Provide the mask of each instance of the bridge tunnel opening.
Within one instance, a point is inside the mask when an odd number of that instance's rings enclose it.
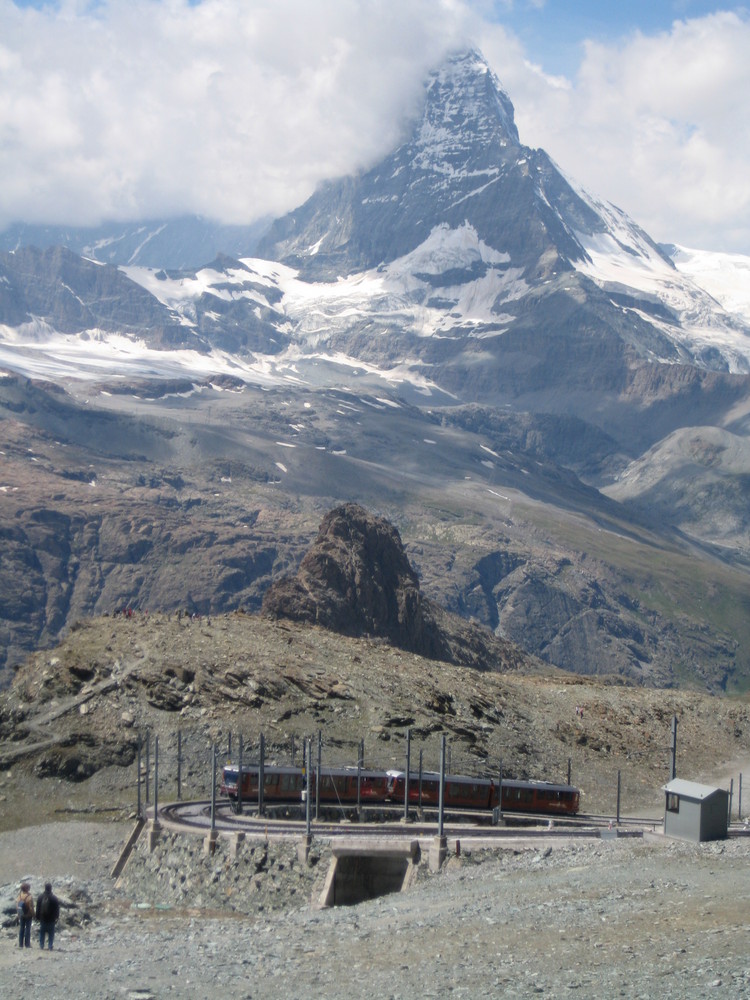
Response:
[[[325,886],[321,895],[320,903],[324,907],[353,905],[391,893],[403,891],[411,881],[419,861],[419,844],[415,841],[405,845],[339,846],[334,848]]]

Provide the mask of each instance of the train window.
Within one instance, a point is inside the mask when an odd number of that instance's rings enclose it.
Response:
[[[674,793],[667,793],[667,803],[666,805],[667,811],[678,813],[679,811],[679,796]]]

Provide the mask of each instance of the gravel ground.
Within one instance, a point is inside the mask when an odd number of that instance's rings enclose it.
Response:
[[[200,860],[192,863],[193,895],[180,888],[184,846],[166,837],[158,864],[138,847],[117,886],[108,876],[130,829],[122,824],[59,823],[0,834],[0,897],[4,913],[11,909],[19,879],[30,876],[35,894],[50,877],[67,905],[54,953],[18,949],[9,915],[0,940],[0,983],[25,996],[147,999],[152,998],[315,998],[535,997],[750,997],[749,930],[750,838],[698,846],[654,839],[579,840],[546,838],[509,843],[504,849],[453,852],[439,874],[430,875],[425,866],[410,890],[345,908],[318,910],[283,886],[301,884],[299,870],[285,875],[276,864],[257,865],[257,845],[243,861],[231,862],[222,849],[202,876]],[[254,884],[254,900],[243,913],[217,907],[217,899],[241,888],[245,877]],[[323,847],[321,861],[304,886],[317,891],[326,867]],[[278,860],[288,848],[271,848]]]

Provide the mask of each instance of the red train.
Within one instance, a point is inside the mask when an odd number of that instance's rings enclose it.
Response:
[[[546,782],[502,779],[502,811],[545,814],[574,815],[579,811],[579,790],[573,786]],[[443,799],[445,809],[493,809],[499,806],[497,782],[489,779],[446,774]],[[403,805],[405,792],[405,772],[360,770],[359,775],[359,801],[363,804],[378,804]],[[321,768],[319,789],[320,801],[327,804],[352,805],[358,802],[358,772],[355,767],[342,768]],[[268,802],[299,800],[306,787],[304,771],[298,767],[269,765],[264,768],[264,800]],[[436,772],[423,772],[420,786],[419,773],[409,772],[409,802],[415,806],[436,807],[439,803],[440,774]],[[242,800],[249,803],[257,800],[259,769],[254,763],[242,769]],[[235,806],[238,796],[238,768],[230,764],[223,768],[221,791]],[[317,787],[315,771],[311,773],[312,787]]]

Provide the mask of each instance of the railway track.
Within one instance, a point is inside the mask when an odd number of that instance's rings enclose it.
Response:
[[[493,825],[491,812],[480,815],[473,813],[458,817],[452,812],[450,822],[443,823],[443,833],[447,838],[464,840],[481,839],[502,840],[510,837],[561,836],[575,837],[596,836],[614,825],[614,817],[579,815],[575,817],[551,818],[504,812],[502,825]],[[390,838],[394,839],[434,837],[438,831],[437,814],[431,809],[432,820],[418,820],[415,809],[407,824],[394,808],[392,818],[356,822],[326,819],[312,820],[310,830],[315,837],[332,840],[338,837],[355,838]],[[214,828],[221,833],[243,832],[247,836],[300,838],[307,834],[306,819],[259,816],[254,805],[246,806],[242,815],[233,812],[227,801],[216,802],[214,813]],[[159,821],[166,826],[196,833],[208,833],[211,829],[211,800],[201,800],[168,804],[159,808]],[[618,834],[640,835],[643,829],[659,826],[661,820],[621,819]],[[299,801],[286,803],[286,808],[300,810]],[[147,817],[153,819],[153,807]]]

